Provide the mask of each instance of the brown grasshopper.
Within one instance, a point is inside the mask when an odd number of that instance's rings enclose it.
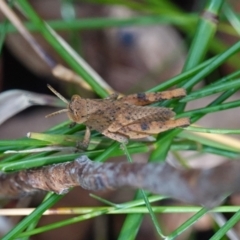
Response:
[[[83,142],[80,143],[79,146],[86,149],[88,146],[90,139],[90,130],[95,130],[110,138],[122,143],[127,143],[129,139],[136,139],[148,137],[150,135],[157,134],[164,131],[178,127],[187,127],[190,123],[189,118],[184,118],[174,119],[175,113],[169,108],[162,107],[144,106],[146,105],[164,100],[183,97],[186,95],[186,90],[181,88],[167,91],[151,93],[138,93],[118,98],[118,94],[115,93],[104,99],[84,99],[77,95],[73,95],[70,102],[69,102],[60,94],[49,85],[48,88],[63,101],[67,104],[67,108],[53,113],[46,116],[49,117],[63,112],[67,112],[69,119],[76,123],[80,124],[82,123],[86,125],[86,130]]]

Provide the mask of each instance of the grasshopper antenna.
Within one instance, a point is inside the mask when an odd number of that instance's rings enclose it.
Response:
[[[47,87],[60,99],[67,104],[69,104],[69,102],[65,99],[67,98],[65,98],[52,87],[48,84],[47,83]],[[68,112],[70,110],[66,109],[63,109],[52,113],[45,116],[47,118],[51,117],[64,112]]]
[[[67,109],[63,109],[52,113],[45,116],[45,118],[48,118],[59,114],[65,112],[69,112],[69,110]]]
[[[65,98],[52,87],[48,84],[47,83],[47,87],[60,99],[67,104],[69,104],[69,102],[65,99],[67,98]]]

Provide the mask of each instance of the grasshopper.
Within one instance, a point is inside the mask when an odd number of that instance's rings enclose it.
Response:
[[[62,95],[55,90],[48,84],[48,88],[58,97],[67,104],[67,108],[53,113],[46,116],[49,117],[63,112],[67,113],[70,120],[75,124],[86,124],[86,130],[84,138],[82,142],[77,145],[83,149],[87,149],[90,139],[90,130],[95,130],[112,139],[122,143],[127,143],[129,139],[138,139],[147,137],[173,128],[189,126],[190,123],[189,118],[184,118],[174,119],[175,113],[169,108],[161,107],[145,106],[159,101],[183,97],[186,96],[186,91],[182,88],[167,91],[151,93],[139,93],[121,97],[116,93],[115,93],[104,99],[86,99],[82,98],[78,95],[73,95],[70,102],[65,99]]]

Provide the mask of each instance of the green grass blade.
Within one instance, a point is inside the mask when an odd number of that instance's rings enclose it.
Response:
[[[22,0],[17,2],[22,9],[24,9],[24,10],[28,17],[37,27],[40,32],[54,49],[58,52],[67,63],[71,66],[73,70],[81,76],[101,97],[106,97],[109,95],[106,89],[102,88],[93,77],[90,73],[85,67],[85,66],[79,64],[79,62],[73,56],[63,45],[56,37],[57,36],[53,34],[54,32],[50,27],[45,24],[32,7],[27,1],[28,0]]]
[[[225,15],[231,24],[234,28],[236,32],[237,32],[239,36],[240,34],[240,22],[239,18],[235,12],[234,14],[234,12],[231,7],[230,7],[228,3],[225,3],[223,9],[223,11]]]
[[[181,85],[181,87],[188,89],[190,89],[198,82],[203,78],[205,77],[214,70],[218,67],[229,58],[240,51],[240,41],[238,42],[228,49],[228,50],[221,54],[215,59],[207,66],[201,71],[194,76],[191,80],[186,83]]]
[[[28,227],[31,222],[36,220],[40,218],[38,217],[41,215],[49,208],[59,201],[63,196],[55,195],[57,194],[53,194],[47,199],[38,207],[29,215],[26,217],[16,226],[1,239],[4,240],[8,240],[12,239],[17,238],[20,233],[25,229]]]
[[[175,129],[168,132],[169,133],[161,134],[161,135],[159,139],[155,144],[155,150],[151,153],[150,158],[151,161],[165,161],[166,155],[167,155],[167,151],[164,151],[162,150],[167,148],[170,149],[171,143],[173,138],[183,130],[180,129]],[[222,94],[207,106],[209,107],[213,107],[218,105],[225,101],[227,99],[237,91],[239,89],[232,89],[227,91]],[[199,114],[191,118],[192,123],[193,123],[198,120],[205,115],[203,114]]]
[[[27,228],[26,231],[30,231],[35,229],[38,224],[41,217],[41,216],[40,214],[38,219],[37,217],[34,221],[33,220]],[[45,197],[43,201],[45,201],[50,197],[52,193],[48,193]],[[29,239],[27,236],[26,238],[22,238],[21,240],[28,240]]]
[[[103,214],[105,214],[116,211],[123,209],[131,208],[131,207],[140,205],[144,204],[143,203],[142,199],[141,201],[135,201],[126,203],[120,206],[120,208],[116,207],[115,208],[111,207],[100,207],[84,209],[82,213],[86,214],[82,215],[65,220],[50,224],[46,226],[40,227],[36,229],[22,233],[18,236],[22,237],[31,236],[29,235],[37,234],[54,229],[82,221],[99,216]],[[159,196],[153,196],[155,197],[151,197],[151,201],[154,201],[159,200]]]
[[[119,145],[121,145],[117,142],[112,143],[104,152],[103,152],[95,158],[95,161],[99,162],[103,162],[105,160],[109,158],[110,154],[118,148],[119,148]]]
[[[164,237],[162,233],[162,231],[159,225],[156,217],[153,211],[150,203],[146,194],[144,190],[140,189],[140,191],[142,195],[148,210],[149,210],[149,213],[153,223],[156,230],[159,235],[159,236]],[[133,162],[130,154],[129,153],[129,152],[125,144],[121,144],[123,145],[121,147],[123,148],[128,160],[128,162],[132,163]]]
[[[126,240],[126,239],[130,240],[134,240],[135,239],[141,225],[143,219],[143,215],[141,214],[128,214],[124,222],[121,230],[118,237],[118,240]],[[141,191],[137,191],[136,195],[134,199],[137,200],[142,199],[142,195]]]
[[[128,214],[125,220],[122,228],[120,233],[118,237],[118,240],[124,240],[128,239],[129,240],[133,240],[135,239],[137,235],[143,219],[143,215],[141,214]]]
[[[9,29],[11,24],[9,23],[8,19],[5,19],[1,25],[2,25],[0,29],[0,54],[1,56],[3,46],[8,30]],[[14,2],[14,0],[10,0],[12,1],[8,1],[10,2],[8,3],[10,7],[12,7]]]
[[[174,77],[165,82],[162,83],[154,87],[147,91],[149,92],[153,92],[162,91],[174,86],[189,79],[195,75],[200,71],[210,64],[211,62],[217,58],[217,56],[216,56],[212,58],[207,60],[195,67]]]
[[[221,92],[226,91],[233,88],[240,88],[240,79],[236,79],[236,80],[215,84],[212,87],[211,85],[205,88],[203,88],[197,91],[195,91],[188,95],[179,101],[182,102],[186,102],[194,100],[200,98],[204,97],[217,93]],[[240,74],[240,71],[239,72]]]
[[[228,58],[240,50],[240,41],[227,51],[221,54],[215,59],[207,66],[198,73],[191,79],[178,85],[190,91],[189,90],[204,77],[225,61]],[[156,159],[165,160],[172,141],[172,137],[171,139],[170,136],[174,137],[177,133],[181,132],[178,130],[173,130],[169,136],[168,135],[168,140],[163,141],[159,140],[158,144],[161,144],[161,149],[164,145],[164,147],[161,152],[157,148],[151,155],[151,159]],[[200,45],[195,44],[200,42],[196,37],[191,46],[191,50],[188,55],[188,59],[192,59],[194,65],[189,61],[184,65],[184,70],[187,70],[197,65],[204,56],[204,54],[201,54],[200,57],[196,57],[195,54]],[[201,23],[196,32],[204,32],[204,28],[211,33],[207,35],[208,38],[204,40],[203,51],[206,54],[208,44],[212,38],[212,34],[216,29],[211,26],[206,24],[202,25]],[[218,5],[215,0],[210,0],[207,5],[206,10],[215,11],[215,13],[220,10],[222,1],[218,1]],[[182,112],[186,104],[181,104],[174,109],[178,113]]]
[[[168,240],[172,240],[174,239],[187,229],[198,220],[204,215],[206,214],[208,210],[204,208],[203,208],[199,211],[185,222],[179,227],[175,230],[169,235],[165,238]]]
[[[225,103],[215,106],[208,107],[196,109],[188,111],[185,112],[177,115],[177,117],[193,117],[195,115],[201,114],[205,114],[210,113],[217,112],[228,109],[235,108],[240,106],[240,100],[236,100],[231,102]]]
[[[190,126],[186,128],[185,129],[185,130],[195,132],[209,133],[220,134],[240,134],[240,129],[222,129],[208,128],[198,127]]]
[[[40,227],[30,231],[26,232],[20,234],[19,237],[24,237],[33,235],[48,231],[54,229],[66,226],[70,224],[72,224],[89,219],[99,216],[107,212],[106,211],[105,209],[103,210],[101,210],[93,211],[89,213],[79,216],[75,217],[65,220],[53,223],[46,226]]]
[[[234,89],[229,90],[223,93],[208,105],[207,107],[211,107],[219,105],[226,100],[231,96],[238,91],[238,88],[234,88]],[[205,115],[199,114],[199,115],[192,118],[192,122],[196,122],[198,120]]]
[[[223,142],[221,138],[220,140],[220,137],[213,139],[215,138],[211,137],[213,135],[208,136],[200,134],[196,134],[193,132],[182,131],[179,135],[180,136],[187,139],[197,142],[198,144],[202,144],[209,147],[217,148],[222,150],[238,152],[239,154],[240,150],[240,147],[237,145],[239,144],[238,140],[235,141],[235,145],[234,145],[226,140]]]
[[[202,61],[206,54],[209,49],[209,46],[210,42],[215,34],[217,26],[217,22],[216,20],[220,10],[224,2],[224,0],[209,0],[205,10],[200,18],[199,23],[199,24],[195,33],[194,38],[191,45],[190,52],[186,60],[183,71],[189,70],[193,67],[195,67],[198,63]],[[212,17],[206,17],[210,15],[212,15]]]
[[[68,31],[90,29],[100,29],[114,27],[140,26],[150,26],[162,24],[163,25],[167,25],[169,24],[181,27],[188,26],[190,21],[193,26],[195,24],[197,19],[197,15],[193,13],[194,14],[182,15],[174,15],[166,14],[147,16],[141,16],[126,18],[122,19],[109,17],[95,18],[88,18],[76,19],[67,21],[63,20],[50,20],[46,22],[50,27],[57,31],[63,30]],[[25,22],[24,24],[29,31],[33,32],[37,32],[39,29],[34,23],[30,22]],[[17,31],[15,27],[10,23],[7,29],[6,28],[6,33],[12,33]],[[0,32],[5,28],[3,23],[0,23]]]
[[[227,232],[229,230],[237,223],[240,221],[240,210],[239,210],[224,224],[225,225],[221,227],[210,239],[211,240],[217,240],[222,239]]]

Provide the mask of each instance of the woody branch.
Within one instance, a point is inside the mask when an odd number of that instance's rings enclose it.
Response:
[[[92,191],[109,190],[116,189],[124,186],[134,188],[142,188],[151,192],[168,196],[186,202],[196,204],[200,204],[208,207],[212,207],[220,203],[227,194],[240,191],[239,183],[240,179],[239,170],[240,172],[240,162],[236,161],[230,161],[212,169],[202,170],[198,169],[182,170],[175,168],[166,163],[129,163],[125,162],[117,163],[99,163],[91,161],[86,156],[82,156],[71,162],[62,163],[35,169],[30,169],[14,173],[6,174],[2,173],[0,176],[0,196],[16,198],[33,193],[39,190],[52,191],[58,194],[63,194],[67,192],[70,187],[79,186]]]

